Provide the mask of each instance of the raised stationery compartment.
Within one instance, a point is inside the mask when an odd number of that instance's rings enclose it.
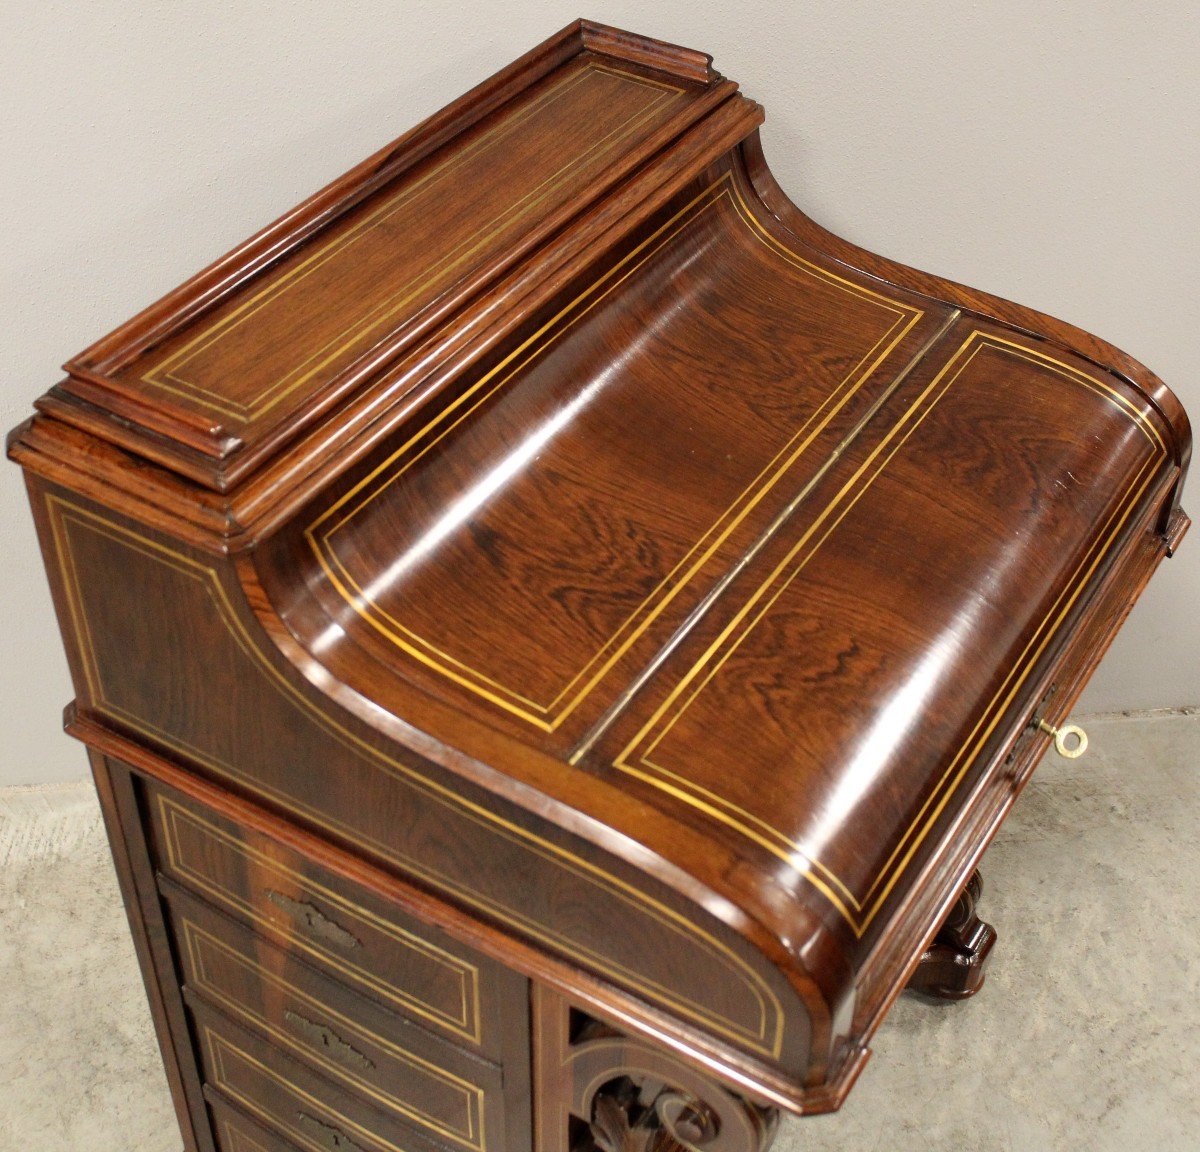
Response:
[[[116,443],[131,445],[212,488],[222,490],[498,279],[737,89],[710,70],[706,57],[665,46],[657,53],[634,51],[604,28],[577,23],[386,147],[66,365],[69,376],[49,399],[47,410]]]

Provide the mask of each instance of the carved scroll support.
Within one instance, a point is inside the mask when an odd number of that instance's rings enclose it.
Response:
[[[923,955],[919,964],[909,981],[908,988],[924,995],[946,1000],[961,1000],[971,997],[982,987],[987,960],[997,937],[995,929],[976,915],[976,906],[982,894],[982,877],[976,870],[959,896],[949,915]]]
[[[651,1044],[622,1035],[606,1025],[571,1011],[563,1000],[538,989],[538,1152],[766,1152],[778,1127],[778,1111],[746,1100],[714,1079]]]

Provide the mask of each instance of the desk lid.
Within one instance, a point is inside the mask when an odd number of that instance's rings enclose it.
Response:
[[[57,389],[55,412],[215,489],[226,489],[433,329],[736,89],[710,70],[709,58],[579,21],[376,154],[65,366],[69,376]]]
[[[790,236],[764,210],[740,156],[706,175],[616,257],[597,266],[530,334],[469,375],[258,550],[254,566],[291,630],[340,680],[447,743],[474,752],[465,717],[562,761],[570,774],[594,774],[728,843],[783,891],[816,910],[859,963],[888,898],[897,895],[990,757],[1033,715],[1055,655],[1116,558],[1157,523],[1179,471],[1175,433],[1151,399],[1127,381],[1048,341],[844,268]]]

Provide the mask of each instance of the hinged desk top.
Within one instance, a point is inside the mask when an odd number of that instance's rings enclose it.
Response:
[[[29,471],[111,509],[157,534],[141,550],[211,577],[247,645],[297,692],[535,822],[544,822],[659,886],[736,940],[736,962],[759,970],[764,1021],[782,986],[801,1004],[755,1030],[720,1024],[577,950],[571,961],[642,994],[790,1102],[816,1105],[844,1091],[865,1042],[1046,743],[1029,723],[1064,715],[1141,586],[1187,525],[1177,503],[1191,438],[1179,402],[1150,372],[1101,340],[1038,314],[864,253],[822,231],[788,202],[765,169],[756,133],[763,114],[699,54],[582,23],[571,27],[366,162],[74,361],[10,448]],[[367,818],[333,778],[326,803],[348,830]],[[93,683],[81,693],[95,717],[120,725]],[[58,541],[99,514],[60,511]]]

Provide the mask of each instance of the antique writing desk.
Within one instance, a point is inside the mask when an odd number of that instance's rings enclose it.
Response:
[[[67,725],[88,746],[185,1141],[192,1152],[669,1149],[751,1152],[769,1143],[779,1108],[813,1113],[838,1107],[864,1063],[869,1039],[903,986],[953,998],[975,992],[995,933],[975,916],[976,861],[1142,586],[1188,524],[1177,503],[1190,441],[1181,405],[1151,373],[1106,343],[1028,310],[885,261],[823,232],[786,200],[765,168],[756,133],[763,114],[698,53],[578,22],[394,143],[75,359],[9,444],[25,473],[78,694]]]

